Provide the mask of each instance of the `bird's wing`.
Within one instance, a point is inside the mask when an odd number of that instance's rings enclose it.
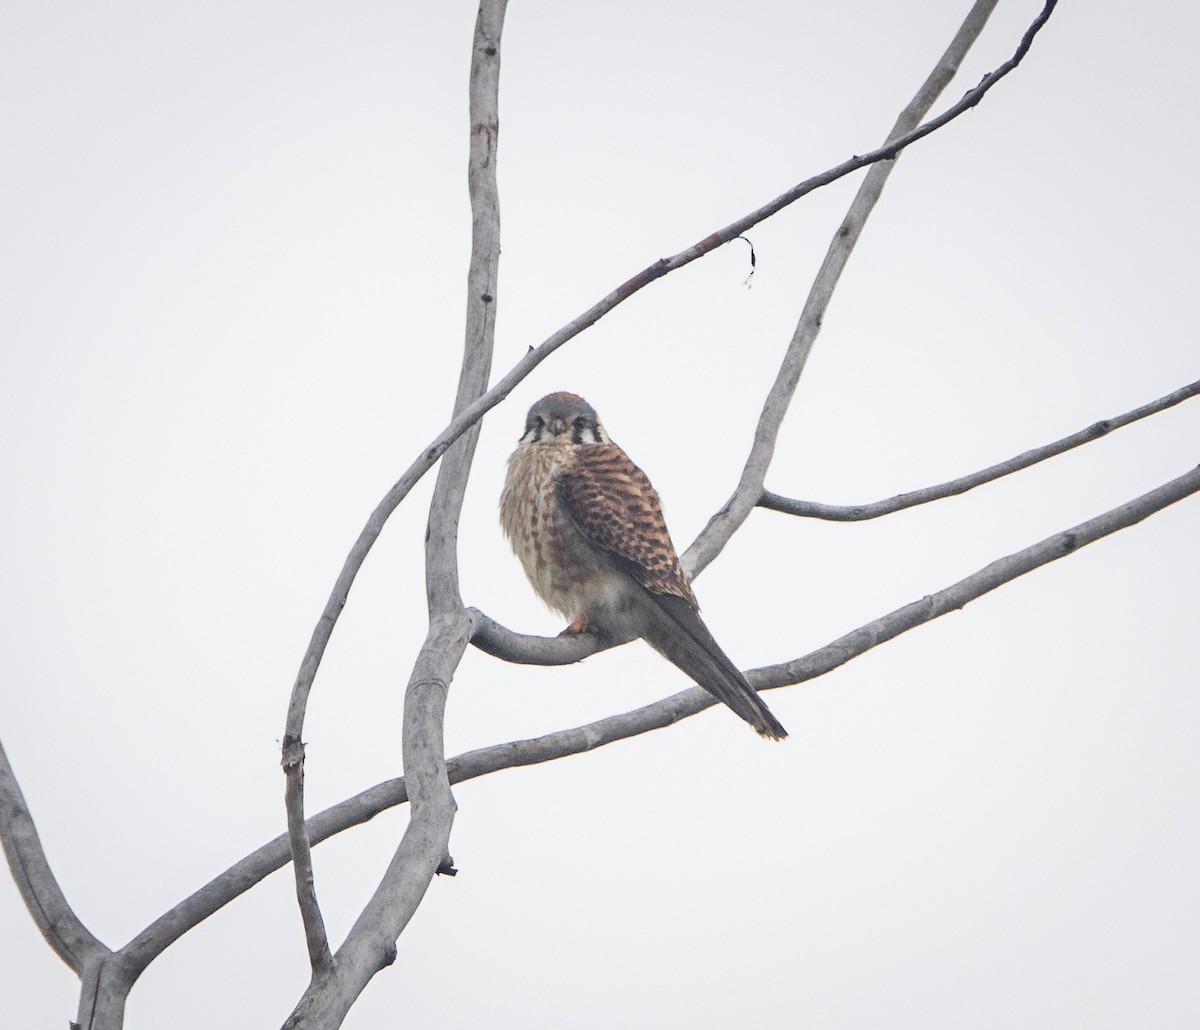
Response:
[[[664,520],[658,495],[644,473],[615,444],[580,446],[572,463],[558,474],[556,493],[560,505],[589,543],[614,557],[618,565],[645,590],[656,614],[649,620],[644,635],[646,641],[749,723],[763,736],[782,740],[787,732],[717,643],[699,616],[697,601],[685,577]]]
[[[620,565],[634,580],[648,591],[676,596],[696,607],[695,597],[684,575],[664,520],[658,495],[647,477],[616,444],[599,444],[577,447],[573,462],[559,473],[556,484],[557,499],[574,524],[591,544],[615,557]]]

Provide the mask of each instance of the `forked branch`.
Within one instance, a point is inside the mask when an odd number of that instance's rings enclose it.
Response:
[[[838,281],[894,166],[894,162],[874,164],[857,192],[842,223],[834,235],[809,292],[795,330],[759,418],[751,449],[735,492],[713,517],[695,542],[682,557],[684,568],[693,579],[721,552],[760,501],[779,432]],[[998,0],[977,0],[932,72],[898,118],[881,151],[894,158],[907,145],[978,103],[984,92],[1017,66],[1056,4],[1049,0],[1026,32],[1013,56],[941,115],[920,126],[920,122],[955,75],[959,65],[983,29]]]

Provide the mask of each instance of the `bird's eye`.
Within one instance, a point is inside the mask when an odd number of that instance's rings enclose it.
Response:
[[[545,419],[540,415],[530,413],[527,419],[523,436],[527,436],[530,434],[535,434],[535,439],[540,438],[541,434],[541,430],[545,427]]]

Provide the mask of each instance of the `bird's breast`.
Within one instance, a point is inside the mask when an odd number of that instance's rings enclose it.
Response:
[[[610,558],[587,541],[556,500],[556,478],[572,463],[571,445],[523,444],[511,455],[500,507],[501,525],[536,592],[548,606],[571,619],[595,610],[598,604],[605,608],[622,605],[621,595],[628,589],[628,578],[616,569]]]

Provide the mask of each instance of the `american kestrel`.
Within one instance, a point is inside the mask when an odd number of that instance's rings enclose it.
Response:
[[[560,391],[544,397],[530,408],[523,435],[510,459],[500,507],[502,527],[536,592],[552,608],[572,621],[565,632],[592,632],[611,645],[640,637],[766,737],[782,740],[787,732],[714,639],[700,617],[697,601],[683,571],[663,518],[659,497],[644,472],[608,437],[592,406],[575,394]]]

